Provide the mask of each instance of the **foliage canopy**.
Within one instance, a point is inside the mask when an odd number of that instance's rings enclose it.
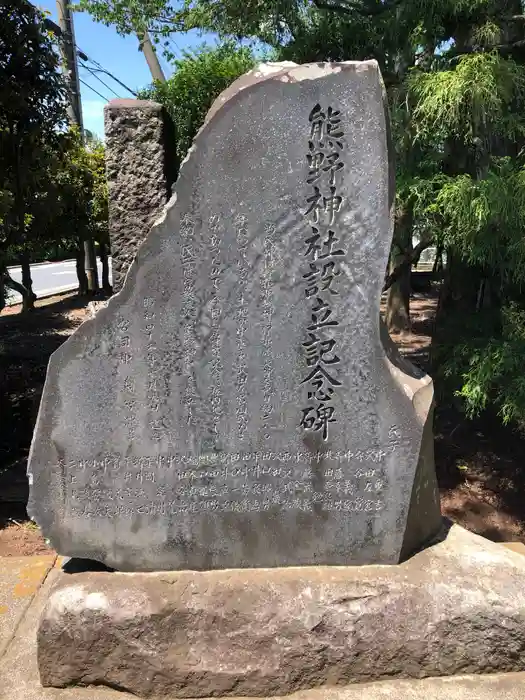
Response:
[[[180,161],[184,158],[197,132],[202,125],[205,117],[215,98],[236,79],[254,66],[255,60],[250,50],[245,47],[237,47],[231,41],[213,48],[204,46],[199,51],[185,52],[184,56],[174,62],[175,71],[172,77],[164,83],[157,82],[152,88],[144,92],[140,97],[153,99],[165,105],[173,119],[175,127],[177,156]]]
[[[93,229],[98,236],[107,238],[107,194],[105,190],[103,146],[85,149],[77,132],[67,130],[66,110],[67,90],[59,69],[59,54],[52,34],[47,30],[44,15],[29,2],[0,4],[0,303],[4,302],[4,281],[12,285],[6,266],[20,261],[27,281],[30,258],[45,259],[50,255],[75,251],[85,234]],[[31,291],[26,280],[18,289],[23,295],[26,308],[30,308],[32,303]]]
[[[287,0],[147,0],[80,0],[80,5],[100,21],[114,24],[121,33],[137,33],[147,28],[161,41],[173,31],[186,31],[193,28],[216,32],[220,37],[263,42],[272,48],[277,58],[300,62],[375,58],[379,62],[389,94],[396,157],[397,183],[396,231],[392,257],[395,262],[391,280],[393,292],[410,270],[410,263],[425,246],[435,245],[447,254],[448,262],[438,321],[437,375],[447,393],[461,398],[469,415],[496,405],[504,420],[525,421],[525,384],[520,377],[520,359],[524,353],[525,289],[525,15],[522,0]],[[182,99],[165,87],[164,98],[174,103],[183,123],[184,104],[193,105],[187,86],[192,84],[189,73],[198,74],[208,58],[191,66],[179,79]],[[191,108],[191,126],[185,130],[184,150],[204,113]],[[400,290],[391,296],[394,301],[409,302]],[[421,243],[413,248],[414,238]]]

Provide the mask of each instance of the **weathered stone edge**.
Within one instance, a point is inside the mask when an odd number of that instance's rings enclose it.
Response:
[[[242,76],[230,86],[214,101],[199,132],[180,167],[179,176],[183,173],[185,167],[198,151],[200,145],[214,118],[232,102],[246,92],[258,88],[261,83],[269,81],[294,82],[327,78],[344,70],[356,71],[375,70],[382,86],[383,101],[385,108],[385,126],[388,138],[389,126],[385,89],[377,61],[372,60],[361,62],[357,61],[296,65],[287,62],[284,68],[279,64],[264,64]],[[63,356],[68,353],[70,345],[77,341],[86,339],[109,320],[122,301],[126,301],[133,292],[135,279],[145,252],[153,243],[154,237],[161,234],[169,212],[178,202],[177,182],[173,194],[154,223],[149,233],[139,247],[136,256],[127,271],[122,287],[93,318],[88,318],[50,357],[42,396],[51,395],[50,386],[58,384],[58,372]],[[401,358],[393,343],[391,349],[383,342],[385,358],[391,372],[394,364],[406,377],[410,376],[400,365],[416,370],[411,364]],[[32,506],[31,489],[27,511],[29,515],[42,529],[44,536],[59,549],[60,531],[53,527],[48,528],[38,521],[38,515]],[[34,435],[38,434],[44,411],[50,408],[41,401],[35,426]],[[31,487],[33,477],[31,468],[34,446],[33,437],[28,460],[27,476]],[[390,206],[391,231],[393,235],[393,206]],[[432,383],[430,378],[426,376],[422,388]],[[418,388],[413,389],[412,402],[416,407],[415,398]],[[424,424],[424,416],[417,412],[418,420]],[[393,378],[403,390],[403,385],[398,378]],[[428,402],[423,400],[417,403],[421,406]],[[394,197],[392,192],[389,200],[393,203]],[[380,325],[379,308],[378,302],[378,321]],[[61,554],[70,555],[65,549]],[[390,174],[393,166],[391,161]],[[265,70],[264,65],[270,68]]]

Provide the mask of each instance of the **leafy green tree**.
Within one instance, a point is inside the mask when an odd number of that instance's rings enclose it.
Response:
[[[41,237],[44,244],[54,243],[57,249],[75,255],[80,295],[88,294],[88,283],[85,271],[84,242],[87,237],[92,237],[98,242],[103,264],[103,284],[105,291],[110,292],[108,263],[107,258],[109,246],[107,192],[105,169],[104,147],[100,142],[94,141],[85,145],[77,130],[72,129],[61,136],[61,148],[55,152],[55,163],[50,179],[54,200],[54,207],[50,209],[47,220],[43,214],[37,220],[43,232]]]
[[[9,286],[17,286],[23,297],[25,310],[33,307],[33,298],[29,265],[32,242],[30,235],[31,214],[29,209],[36,192],[43,187],[48,174],[49,155],[59,136],[58,131],[65,123],[66,90],[58,69],[59,63],[52,39],[46,30],[42,13],[26,2],[0,4],[0,189],[3,203],[0,222],[0,276]],[[7,273],[7,263],[15,255],[22,265],[23,285],[15,285]]]
[[[175,71],[172,77],[164,83],[158,83],[140,96],[147,98],[151,98],[165,105],[173,118],[176,137],[176,149],[179,162],[184,158],[197,132],[203,124],[205,117],[215,98],[237,78],[253,67],[256,61],[248,48],[238,47],[229,41],[216,47],[202,47],[199,51],[185,52],[183,58],[174,61]]]
[[[495,405],[504,420],[525,421],[525,383],[521,378],[520,360],[525,349],[523,331],[525,316],[525,266],[523,236],[525,229],[525,16],[522,0],[285,0],[188,0],[176,4],[161,0],[79,0],[98,20],[115,24],[121,33],[130,33],[146,27],[161,41],[172,32],[195,28],[214,31],[223,37],[262,41],[273,48],[277,57],[299,62],[375,58],[379,62],[388,91],[391,108],[397,175],[396,226],[390,266],[384,283],[388,294],[388,321],[392,330],[408,326],[411,266],[426,247],[435,245],[447,254],[447,267],[439,306],[435,372],[448,399],[455,395],[470,415]]]
[[[91,229],[94,240],[98,243],[100,257],[102,265],[102,289],[107,294],[111,294],[112,290],[109,278],[109,253],[110,249],[108,203],[108,191],[106,175],[105,151],[103,143],[92,139],[91,143],[88,143],[86,149],[89,156],[88,165],[93,175],[90,211],[91,219]]]

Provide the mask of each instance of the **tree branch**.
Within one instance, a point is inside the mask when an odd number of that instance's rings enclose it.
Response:
[[[5,285],[10,288],[18,292],[22,297],[24,301],[29,297],[29,292],[25,286],[12,278],[7,270],[5,270],[3,276]]]
[[[432,240],[428,240],[426,241],[422,241],[416,245],[411,254],[405,255],[405,259],[389,274],[385,278],[383,289],[382,291],[385,292],[407,271],[407,267],[410,270],[413,264],[418,261],[423,251],[432,246]]]
[[[514,49],[521,48],[525,47],[525,40],[520,40],[514,43],[498,45],[493,48],[495,48],[502,51],[511,51]]]
[[[367,8],[363,6],[360,2],[352,0],[312,0],[317,9],[322,9],[337,12],[343,14],[352,14],[356,13],[366,17],[378,16],[379,15],[396,8],[403,0],[393,0]]]
[[[491,51],[496,50],[506,53],[518,48],[525,48],[525,40],[519,40],[519,41],[507,44],[496,44],[482,47],[478,46],[464,47],[460,50],[456,51],[452,49],[447,53],[452,57],[457,57],[474,53]]]
[[[356,11],[350,8],[346,8],[341,6],[335,6],[329,2],[324,2],[321,0],[314,0],[314,4],[317,9],[321,10],[325,10],[332,11],[342,14],[352,14]]]

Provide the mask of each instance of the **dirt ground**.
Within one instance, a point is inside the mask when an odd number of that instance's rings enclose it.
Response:
[[[476,421],[467,420],[454,406],[442,405],[437,400],[434,424],[436,469],[440,489],[442,514],[472,531],[494,541],[525,541],[525,436],[510,428],[503,426],[497,417],[486,415]],[[411,300],[412,332],[391,335],[401,353],[428,372],[430,349],[437,303],[437,288],[428,293],[415,294]]]
[[[31,438],[43,386],[48,358],[87,316],[87,301],[72,294],[65,294],[37,302],[35,312],[21,316],[19,307],[6,308],[0,315],[0,556],[16,556],[42,553],[49,551],[37,527],[28,521],[25,509],[28,491],[25,473]],[[476,422],[466,421],[453,407],[437,405],[435,420],[436,467],[440,486],[443,513],[452,520],[495,541],[525,541],[525,438],[512,430],[501,426],[497,420],[486,417]],[[437,299],[436,290],[415,295],[411,303],[412,331],[392,336],[401,352],[422,368],[427,370]]]
[[[16,556],[45,553],[48,549],[38,529],[28,521],[25,509],[28,493],[27,479],[25,474],[33,428],[37,414],[49,357],[87,316],[87,300],[78,298],[75,294],[69,293],[37,301],[34,312],[22,315],[18,305],[7,307],[0,315],[0,556]]]

